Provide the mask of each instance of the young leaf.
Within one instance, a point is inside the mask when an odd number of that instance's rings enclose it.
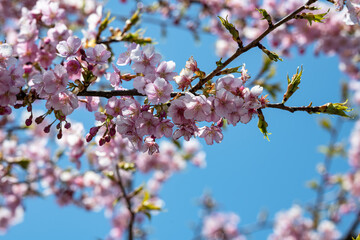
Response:
[[[259,120],[258,123],[258,127],[261,132],[262,133],[264,134],[264,138],[266,138],[269,142],[269,139],[268,135],[272,134],[270,132],[269,134],[267,130],[268,124],[265,120],[264,116],[261,110],[259,108],[258,110],[258,116]]]
[[[313,21],[314,22],[324,23],[321,21],[325,19],[325,15],[327,15],[327,14],[330,10],[330,8],[327,12],[319,14],[307,13],[301,13],[301,14],[296,16],[295,18],[300,19],[304,19],[308,20],[309,23],[311,27]]]
[[[240,73],[239,70],[240,67],[243,67],[241,66],[237,66],[239,67],[229,68],[224,69],[217,74],[216,75],[216,76],[220,75],[224,75],[234,73]]]
[[[343,103],[327,103],[320,107],[319,111],[322,113],[326,113],[328,114],[341,116],[350,118],[350,116],[345,113],[352,111],[347,105],[347,100]]]
[[[220,67],[223,65],[222,60],[222,58],[219,58],[221,59],[217,61],[216,64],[219,68]]]
[[[28,159],[22,159],[19,161],[15,163],[18,164],[22,169],[27,170],[28,167],[30,163],[30,160]]]
[[[267,21],[270,26],[273,25],[271,16],[269,15],[265,9],[257,9],[255,10],[259,11],[260,15],[261,13],[263,17],[262,20],[267,20]]]
[[[225,19],[219,16],[218,17],[222,24],[229,32],[232,36],[233,40],[238,43],[239,47],[243,48],[243,44],[240,38],[238,30],[234,27],[234,25],[230,23],[227,19],[227,18]]]
[[[303,73],[303,69],[302,66],[300,72],[298,67],[297,70],[296,75],[295,73],[290,81],[290,79],[288,75],[287,77],[288,85],[286,93],[284,94],[282,103],[285,103],[296,91],[299,87],[298,87],[301,81],[302,73]]]
[[[332,130],[332,126],[330,120],[326,118],[322,118],[319,122],[320,126],[329,131]]]
[[[270,60],[277,62],[278,60],[283,61],[283,59],[279,57],[276,53],[271,51],[267,49],[266,48],[266,47],[259,43],[256,45],[267,55]]]
[[[360,233],[356,238],[356,239],[352,237],[353,240],[360,240]]]

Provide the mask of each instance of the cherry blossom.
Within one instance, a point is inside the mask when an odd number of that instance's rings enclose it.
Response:
[[[61,41],[56,47],[59,53],[57,54],[62,57],[68,58],[68,57],[76,55],[77,51],[80,49],[81,45],[81,39],[80,39],[75,36],[71,36],[65,41]]]

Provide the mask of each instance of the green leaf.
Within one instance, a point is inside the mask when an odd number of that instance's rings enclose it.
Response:
[[[106,16],[102,21],[99,26],[98,35],[97,33],[97,38],[100,37],[102,31],[103,32],[111,22],[115,20],[115,17],[114,17],[110,19],[110,15],[111,15],[109,11]]]
[[[149,201],[150,199],[150,195],[148,191],[145,191],[144,193],[144,197],[140,206],[137,208],[136,212],[143,212],[151,221],[151,216],[150,211],[155,211],[153,210],[160,211],[161,209],[161,207],[157,206],[153,203]]]
[[[240,67],[243,67],[241,66],[238,67],[230,68],[223,69],[221,72],[220,71],[217,75],[216,73],[217,77],[219,75],[224,75],[234,73],[240,73],[239,70]]]
[[[322,118],[321,120],[320,118],[319,124],[320,126],[329,131],[333,128],[332,127],[330,120],[326,118]]]
[[[150,221],[151,219],[151,214],[147,211],[143,211],[143,213],[147,216]]]
[[[288,85],[286,93],[284,94],[282,103],[284,103],[300,88],[298,87],[301,81],[301,79],[303,71],[303,67],[301,65],[301,69],[300,72],[298,67],[297,70],[296,75],[295,73],[290,81],[290,79],[288,75],[287,77]]]
[[[318,151],[323,154],[330,157],[335,157],[337,156],[346,157],[346,152],[343,144],[339,143],[331,147],[327,146],[320,146],[318,147]]]
[[[321,106],[320,105],[319,112],[328,114],[341,116],[350,118],[350,116],[345,113],[349,112],[353,110],[347,106],[347,100],[343,103],[328,103]]]
[[[122,169],[126,171],[135,171],[136,169],[135,164],[133,163],[121,161],[121,162],[118,163],[118,166]]]
[[[132,43],[136,43],[142,45],[149,44],[153,43],[152,39],[148,37],[145,37],[145,38],[141,36],[139,31],[138,31],[134,33],[127,33],[122,37],[121,41],[131,42]]]
[[[102,173],[111,180],[115,182],[116,182],[115,175],[114,177],[114,172],[112,171],[107,171]]]
[[[216,62],[216,64],[219,68],[220,67],[223,65],[222,60],[222,58],[220,58],[220,60]]]
[[[22,169],[27,170],[28,167],[31,161],[28,159],[21,159],[21,160],[16,162],[16,164],[20,166]]]
[[[318,14],[314,14],[310,12],[306,13],[301,13],[301,14],[296,16],[295,18],[300,19],[307,19],[311,27],[312,23],[312,22],[316,22],[323,23],[322,20],[324,20],[326,15],[327,15],[330,10],[330,8],[327,12]]]
[[[255,10],[259,11],[260,15],[261,13],[263,17],[262,20],[267,20],[267,21],[269,25],[273,25],[271,16],[269,15],[265,9],[257,9]]]
[[[310,188],[315,190],[318,189],[319,185],[317,181],[316,180],[312,180],[308,182],[307,181],[307,186]]]
[[[226,19],[223,18],[219,16],[217,17],[220,19],[221,23],[229,32],[232,36],[233,40],[238,43],[239,47],[243,47],[243,44],[240,38],[239,33],[235,27],[234,26],[234,25],[229,22],[226,16]]]
[[[266,47],[259,43],[256,45],[267,55],[270,60],[277,62],[278,60],[283,61],[283,59],[279,57],[276,53],[271,51],[267,49],[266,48]]]
[[[144,188],[144,185],[140,185],[139,187],[135,189],[132,193],[132,196],[135,196],[142,192]]]
[[[267,130],[268,124],[265,120],[264,116],[261,110],[259,108],[258,110],[258,119],[259,117],[258,123],[258,127],[261,132],[262,133],[264,134],[264,138],[266,138],[269,142],[269,138],[268,135],[272,134],[270,132],[269,134]]]
[[[178,149],[181,149],[182,148],[180,142],[177,140],[173,139],[172,141],[173,145],[174,143],[175,145]]]
[[[353,240],[360,240],[360,233],[356,238],[356,239],[352,237]]]

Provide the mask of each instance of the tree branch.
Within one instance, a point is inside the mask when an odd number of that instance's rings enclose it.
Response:
[[[320,106],[314,106],[316,107],[310,106],[292,107],[285,106],[283,103],[270,103],[266,104],[265,108],[273,108],[285,110],[290,112],[293,113],[297,111],[304,111],[310,114],[313,113],[319,113],[320,111]]]
[[[234,54],[230,57],[223,63],[215,69],[204,78],[199,81],[190,91],[191,93],[195,93],[196,91],[200,90],[205,83],[210,80],[223,69],[238,57],[242,54],[253,48],[257,46],[259,42],[263,39],[270,33],[283,24],[291,20],[299,13],[304,10],[310,5],[316,2],[318,0],[309,0],[306,4],[300,7],[279,21],[273,25],[268,27],[263,33],[250,43],[242,48],[238,48]]]
[[[352,238],[357,236],[351,236],[355,233],[355,232],[360,223],[360,211],[358,211],[356,215],[356,217],[353,223],[350,227],[348,231],[346,233],[341,239],[342,240],[351,240],[354,239]]]
[[[130,213],[130,219],[128,229],[128,240],[133,240],[133,227],[135,218],[135,214],[132,210],[131,197],[128,195],[127,194],[120,175],[120,170],[118,164],[116,164],[116,175],[118,179],[118,181],[117,182],[121,190],[123,196],[125,200],[127,207]]]
[[[121,90],[103,91],[91,91],[85,90],[81,92],[78,93],[77,96],[96,96],[101,97],[110,98],[114,96],[142,96],[146,97],[146,95],[138,92],[136,89],[130,89],[128,90]],[[173,97],[174,97],[179,94],[183,94],[181,95],[185,94],[181,92],[172,92],[170,96]]]
[[[330,135],[330,140],[328,145],[329,151],[325,156],[324,163],[324,171],[321,175],[320,183],[318,188],[317,189],[317,195],[316,200],[313,211],[313,221],[314,223],[313,228],[316,229],[318,225],[320,218],[320,211],[322,210],[322,206],[324,199],[325,186],[327,181],[328,174],[330,170],[332,159],[333,157],[331,153],[335,146],[343,121],[341,118],[338,118],[335,127],[331,128]]]

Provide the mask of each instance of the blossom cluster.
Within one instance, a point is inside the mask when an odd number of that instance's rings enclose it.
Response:
[[[104,127],[108,130],[100,140],[101,145],[107,143],[115,134],[115,128],[121,134],[131,140],[135,149],[151,153],[158,152],[158,146],[155,140],[164,136],[176,139],[183,137],[188,140],[195,135],[204,138],[207,144],[220,143],[223,137],[221,127],[225,119],[234,126],[239,122],[248,123],[259,108],[264,107],[265,98],[260,98],[263,89],[257,85],[250,90],[244,86],[249,76],[243,66],[240,79],[230,74],[216,80],[214,91],[206,95],[190,91],[192,82],[197,78],[200,71],[195,60],[191,57],[179,75],[175,71],[175,63],[171,61],[161,61],[161,55],[156,52],[153,45],[141,46],[132,42],[125,53],[121,54],[115,63],[120,66],[130,65],[134,72],[132,83],[137,92],[147,97],[143,105],[133,97],[110,98],[105,106],[105,112],[95,112],[96,119],[100,124],[90,130],[86,141],[90,141],[96,135],[100,128]],[[45,1],[39,1],[31,10],[24,9],[19,23],[20,28],[11,41],[0,45],[1,73],[2,96],[0,103],[0,113],[7,114],[11,112],[10,106],[27,106],[29,112],[32,112],[32,104],[38,99],[46,100],[47,113],[34,119],[37,124],[53,112],[59,123],[58,139],[62,137],[63,127],[68,128],[72,127],[67,122],[66,117],[79,107],[79,101],[86,102],[87,110],[96,111],[100,99],[96,97],[79,98],[77,94],[85,90],[104,75],[115,90],[125,90],[122,85],[122,77],[120,69],[113,64],[114,72],[105,73],[112,56],[105,44],[85,45],[89,40],[95,37],[96,28],[100,23],[102,14],[100,6],[88,19],[88,29],[82,42],[63,22],[65,11],[58,2],[47,1],[49,7],[44,7]],[[47,25],[47,35],[40,39],[40,28]],[[25,123],[31,125],[34,117],[32,113]],[[200,122],[212,123],[211,126],[198,126]],[[175,87],[184,91],[178,95],[173,91]],[[28,94],[22,101],[17,101],[19,95]],[[45,133],[50,131],[51,124],[44,128]],[[58,57],[64,60],[60,63],[55,63]]]
[[[277,214],[275,224],[274,233],[268,238],[272,240],[289,239],[297,239],[301,240],[304,239],[315,240],[319,239],[324,240],[332,240],[339,239],[340,234],[333,222],[326,220],[322,220],[314,232],[312,220],[303,216],[302,209],[298,205],[294,205],[292,208],[285,212],[281,212]]]
[[[24,200],[28,197],[54,195],[58,204],[62,206],[72,204],[78,207],[93,211],[105,209],[106,215],[112,218],[113,226],[108,239],[120,239],[127,230],[129,217],[124,198],[118,199],[122,194],[118,184],[114,165],[118,164],[119,159],[125,164],[136,167],[140,172],[145,173],[153,172],[153,176],[149,179],[144,187],[151,197],[150,201],[161,206],[160,188],[173,174],[184,169],[188,162],[192,162],[194,166],[205,167],[205,155],[198,141],[193,139],[189,142],[185,142],[181,147],[169,142],[161,142],[160,147],[160,153],[150,155],[133,150],[130,141],[119,134],[115,135],[108,144],[101,146],[88,145],[83,135],[84,129],[81,123],[72,123],[71,129],[64,129],[62,139],[58,140],[58,147],[64,150],[70,161],[78,164],[78,169],[71,169],[66,166],[60,167],[52,155],[48,145],[49,134],[44,134],[42,127],[48,123],[44,121],[41,125],[30,129],[28,133],[33,139],[24,141],[15,137],[10,139],[6,138],[6,132],[0,130],[0,152],[2,156],[0,167],[0,188],[1,192],[0,203],[0,233],[6,232],[9,227],[22,221],[24,213]],[[126,186],[130,186],[133,178],[133,171],[124,167],[119,169],[122,183]],[[80,168],[80,157],[85,153],[87,154],[91,166],[91,170]],[[133,209],[137,209],[141,204],[145,189],[132,198]],[[122,224],[118,224],[121,218]],[[11,119],[7,117],[9,123]]]
[[[104,26],[102,5],[95,1],[53,0],[28,0],[14,5],[14,1],[3,1],[0,5],[0,22],[5,25],[5,43],[0,43],[0,164],[0,231],[5,232],[10,226],[22,221],[25,197],[53,194],[60,205],[72,204],[88,210],[105,209],[107,215],[111,217],[113,226],[108,239],[120,239],[129,228],[131,216],[136,213],[135,222],[140,224],[150,211],[161,209],[160,188],[174,173],[184,170],[188,161],[199,167],[206,166],[205,155],[195,137],[203,138],[208,145],[223,141],[223,124],[249,123],[267,105],[266,97],[262,96],[263,88],[257,85],[250,88],[245,86],[250,78],[244,64],[240,71],[221,72],[197,89],[194,85],[205,79],[206,75],[193,57],[187,61],[184,68],[178,73],[174,61],[164,61],[152,44],[143,45],[132,42],[116,57],[108,43],[100,35]],[[305,21],[296,21],[279,29],[269,40],[272,45],[286,54],[291,46],[298,46],[301,52],[317,39],[316,53],[339,54],[343,70],[353,77],[360,76],[355,60],[358,54],[353,51],[358,44],[357,27],[353,25],[359,23],[359,1],[334,1],[338,10],[346,9],[344,26],[342,16],[331,14],[325,26],[314,25],[309,32]],[[276,19],[294,10],[299,4],[299,0],[283,1],[226,1],[227,8],[222,1],[201,1],[204,7],[200,17],[220,15],[240,20],[234,24],[240,30],[240,37],[245,42],[252,40],[268,27],[267,21],[252,21],[260,16],[252,11],[261,5]],[[278,214],[271,239],[336,239],[340,236],[333,223],[323,220],[314,231],[312,220],[303,217],[300,208],[296,206],[287,212]],[[236,214],[215,213],[205,218],[201,234],[208,239],[232,239],[239,240],[245,238],[237,228],[239,218]],[[233,52],[239,47],[217,21],[210,19],[210,31],[220,36],[216,45],[218,54],[222,56]],[[10,120],[13,109],[24,107],[30,115],[25,120],[26,129],[31,135],[31,140],[24,140],[13,135]],[[57,145],[64,149],[69,160],[76,168],[64,168],[59,166],[56,157],[52,157],[48,139],[54,135],[54,124],[57,132]],[[71,114],[82,106],[95,115],[96,124],[87,131],[82,124],[69,121]],[[358,172],[344,179],[345,189],[358,197]],[[153,173],[144,186],[132,189],[134,172]],[[358,167],[358,136],[354,134],[352,138],[353,149],[350,153],[351,166]],[[103,95],[89,89],[96,88],[104,76],[111,95]],[[45,102],[46,112],[38,115],[33,108],[40,100]],[[163,11],[165,15],[174,10],[171,4],[163,4]],[[73,29],[86,25],[82,39]],[[85,154],[91,170],[83,170]],[[172,142],[157,143],[160,138],[171,138]],[[181,138],[187,141],[181,145],[177,141]],[[124,81],[134,89],[126,89]],[[127,196],[124,188],[132,190]],[[101,100],[100,96],[105,96],[108,100]],[[94,138],[96,144],[89,144]],[[184,4],[183,0],[176,4]]]
[[[314,23],[309,26],[308,20],[302,19],[297,19],[289,22],[274,30],[274,34],[267,36],[268,45],[278,51],[284,56],[290,56],[292,52],[291,48],[296,48],[301,55],[308,49],[313,49],[316,56],[322,53],[328,55],[338,55],[340,60],[339,66],[340,70],[346,73],[352,80],[357,81],[360,77],[360,68],[358,62],[358,53],[356,50],[359,45],[360,0],[336,0],[334,1],[317,1],[312,5],[319,9],[315,11],[308,10],[304,12],[311,15],[327,13],[321,23]],[[216,44],[216,52],[220,57],[231,56],[239,48],[238,43],[233,40],[233,36],[221,25],[217,17],[218,16],[225,18],[234,25],[238,32],[239,38],[246,45],[262,34],[269,26],[268,22],[264,20],[262,15],[254,9],[264,9],[271,17],[274,24],[282,18],[295,10],[306,2],[302,0],[289,0],[285,1],[271,0],[246,0],[242,1],[232,0],[226,1],[214,0],[210,1],[206,0],[194,1],[172,1],[169,0],[162,4],[158,7],[158,11],[171,20],[176,24],[184,23],[190,31],[198,32],[201,29],[206,29],[217,37]],[[192,5],[200,5],[200,11],[194,13],[190,10]],[[151,9],[144,5],[143,10]],[[316,48],[310,48],[314,44]],[[153,10],[148,12],[152,14]],[[188,13],[185,9],[189,9]]]

